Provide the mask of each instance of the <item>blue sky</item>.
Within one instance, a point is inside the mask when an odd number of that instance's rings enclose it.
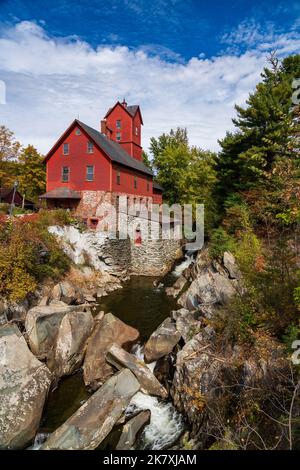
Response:
[[[6,84],[6,105],[0,105],[0,122],[11,128],[22,143],[32,143],[44,153],[74,117],[78,115],[89,124],[97,127],[108,106],[125,95],[128,101],[140,104],[144,115],[144,145],[147,149],[149,138],[178,125],[187,127],[192,143],[206,148],[217,149],[217,142],[232,125],[231,120],[234,114],[234,103],[243,103],[257,82],[269,51],[276,49],[280,58],[300,51],[300,3],[295,1],[256,1],[233,0],[229,1],[165,0],[80,0],[74,1],[0,0],[0,80]]]
[[[47,2],[52,8],[45,8],[46,2],[38,0],[0,0],[1,10],[0,15],[3,22],[13,23],[24,20],[41,21],[50,35],[59,36],[77,36],[86,41],[94,47],[100,44],[125,44],[131,48],[143,47],[167,55],[174,60],[180,58],[187,60],[202,53],[209,57],[222,53],[226,45],[226,37],[242,23],[249,21],[258,23],[262,33],[271,29],[279,33],[295,29],[300,13],[300,3],[296,1],[224,0],[207,1],[193,0],[74,0],[59,0]],[[248,44],[239,44],[239,51],[245,50]]]

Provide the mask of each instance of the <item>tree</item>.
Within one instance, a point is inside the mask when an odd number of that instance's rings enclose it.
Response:
[[[157,139],[151,138],[151,151],[153,155],[153,164],[154,168],[157,173],[157,180],[164,188],[164,198],[169,204],[177,203],[182,204],[189,203],[194,205],[198,203],[204,203],[206,221],[210,221],[211,217],[215,210],[213,199],[213,191],[216,181],[216,154],[194,147],[190,147],[189,144],[186,129],[179,128],[175,131],[171,130],[169,135],[164,134]]]
[[[148,154],[144,151],[142,153],[142,158],[143,162],[145,165],[147,167],[152,170],[152,163],[150,159]]]
[[[171,129],[169,134],[164,133],[156,139],[153,136],[150,140],[150,150],[153,156],[154,162],[154,167],[156,160],[163,152],[167,147],[171,147],[175,148],[182,144],[187,146],[188,144],[187,130],[179,127],[175,130]]]
[[[32,145],[28,145],[21,153],[19,159],[19,186],[20,190],[26,197],[28,199],[36,200],[39,195],[45,192],[46,182],[46,176],[45,165],[43,161],[43,158]]]
[[[17,162],[21,146],[19,142],[16,141],[13,133],[3,125],[0,128],[0,187],[8,187],[12,186],[16,176],[18,169]]]
[[[245,108],[236,105],[237,117],[232,120],[237,129],[235,132],[227,133],[224,139],[220,140],[221,150],[218,168],[220,175],[220,192],[226,196],[232,192],[252,188],[260,182],[264,181],[274,162],[277,157],[283,158],[291,156],[291,139],[295,132],[295,121],[291,112],[292,82],[295,77],[300,76],[300,54],[286,58],[278,67],[278,61],[274,61],[274,56],[271,57],[271,68],[265,68],[262,74],[262,81],[258,84],[254,93],[249,96]]]

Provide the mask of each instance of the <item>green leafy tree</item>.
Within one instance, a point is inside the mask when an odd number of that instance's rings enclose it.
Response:
[[[170,204],[177,203],[183,204],[188,203],[192,204],[205,203],[205,216],[209,226],[211,223],[212,215],[216,212],[214,204],[213,191],[216,181],[216,154],[194,147],[190,147],[188,140],[186,129],[179,128],[175,131],[171,130],[169,135],[164,134],[157,139],[151,138],[151,150],[153,157],[153,166],[157,174],[157,179],[164,189],[164,200]]]
[[[8,187],[12,186],[17,174],[18,170],[18,166],[17,162],[21,146],[19,142],[17,142],[12,132],[3,125],[0,128],[0,187]]]
[[[27,147],[23,149],[20,155],[19,160],[19,186],[20,190],[26,197],[28,199],[36,200],[39,195],[45,192],[46,182],[46,176],[45,165],[43,161],[43,158],[32,145],[28,145]]]

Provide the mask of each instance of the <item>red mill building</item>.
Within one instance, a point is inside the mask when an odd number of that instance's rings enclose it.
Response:
[[[116,204],[120,196],[126,196],[128,203],[144,203],[149,209],[152,203],[162,203],[162,188],[153,181],[153,172],[143,163],[142,156],[141,136],[142,116],[139,106],[128,106],[125,101],[119,102],[109,109],[101,123],[101,133],[76,119],[72,123],[55,144],[45,158],[47,169],[47,192],[40,197],[47,200],[48,207],[61,207],[74,209],[78,215],[88,219],[97,216],[97,207],[104,202]]]

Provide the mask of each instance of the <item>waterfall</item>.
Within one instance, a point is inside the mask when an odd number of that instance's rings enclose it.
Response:
[[[151,396],[138,392],[132,399],[126,411],[126,415],[129,416],[143,410],[151,410],[151,417],[149,425],[146,426],[143,431],[134,448],[143,449],[161,450],[168,447],[175,443],[184,430],[184,423],[181,415],[175,409],[171,402],[167,402],[160,400],[156,397]]]
[[[147,449],[158,450],[166,448],[174,443],[180,436],[184,430],[184,423],[181,415],[176,410],[170,401],[167,402],[159,399],[156,397],[147,395],[139,391],[132,399],[126,411],[126,416],[128,417],[140,411],[147,410],[151,410],[151,416],[149,425],[147,425],[134,447],[141,449]],[[139,360],[144,360],[144,345],[138,344],[133,347],[132,352]],[[149,364],[146,364],[153,373],[156,361]]]
[[[183,260],[176,266],[172,272],[172,274],[178,277],[182,274],[185,269],[189,267],[193,262],[194,264],[195,256],[196,251],[187,251]]]
[[[34,442],[31,446],[26,449],[28,450],[39,450],[42,445],[47,439],[50,435],[50,433],[37,433],[35,437]]]

